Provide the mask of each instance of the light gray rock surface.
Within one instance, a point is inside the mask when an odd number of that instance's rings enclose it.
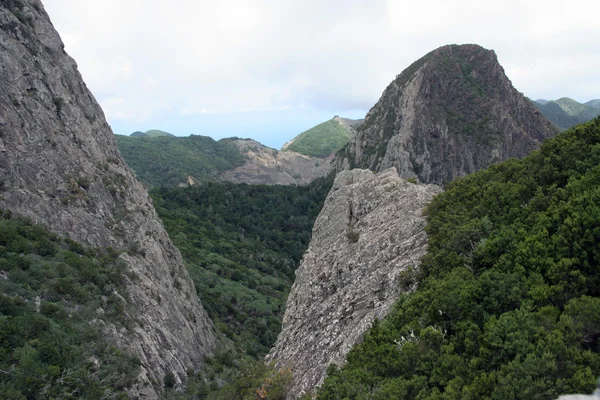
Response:
[[[158,399],[166,371],[173,371],[179,384],[186,379],[186,369],[200,367],[204,356],[212,351],[216,340],[213,326],[200,302],[177,249],[173,246],[157,216],[147,192],[135,178],[119,153],[112,133],[99,106],[81,78],[75,62],[65,53],[63,44],[39,0],[8,0],[0,2],[0,207],[30,218],[59,234],[91,246],[116,248],[128,265],[126,298],[130,300],[126,308],[129,329],[118,329],[114,326],[104,326],[105,331],[116,344],[140,358],[142,366],[137,385],[130,390],[131,398]]]
[[[289,296],[283,321],[283,329],[267,359],[277,361],[278,365],[293,368],[294,382],[289,398],[294,399],[312,390],[322,382],[329,363],[344,364],[346,355],[353,345],[360,341],[375,319],[385,317],[401,292],[400,274],[411,268],[418,268],[421,258],[426,252],[427,238],[424,228],[426,221],[422,210],[441,189],[432,185],[416,185],[400,179],[395,169],[391,168],[378,174],[365,170],[342,171],[338,175],[314,226],[312,240],[296,274],[296,279]]]
[[[236,139],[232,141],[246,159],[245,164],[234,169],[221,173],[218,179],[235,183],[278,185],[306,185],[318,178],[326,176],[332,169],[332,157],[324,159],[308,156],[292,151],[280,151],[267,147],[256,141],[248,139]]]
[[[466,175],[507,159],[523,157],[539,147],[543,140],[556,134],[557,130],[550,121],[543,117],[534,105],[512,86],[494,52],[473,44],[444,46],[433,51],[411,65],[390,83],[375,106],[368,112],[364,120],[357,128],[357,134],[338,154],[334,163],[336,169],[367,168],[378,172],[394,166],[402,178],[415,178],[424,183],[445,184],[460,176]]]

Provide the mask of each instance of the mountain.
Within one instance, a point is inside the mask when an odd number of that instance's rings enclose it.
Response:
[[[327,176],[331,170],[331,159],[323,159],[305,155],[292,151],[278,151],[265,146],[251,139],[235,139],[230,142],[236,146],[245,159],[244,164],[235,168],[224,171],[219,175],[218,180],[240,183],[276,185],[305,185],[319,178]]]
[[[540,104],[543,105],[547,104],[550,101],[543,99],[537,99],[539,100],[535,100],[535,102]]]
[[[543,140],[554,135],[557,131],[522,94],[515,90],[493,52],[476,45],[450,45],[434,50],[408,67],[386,88],[377,104],[368,112],[363,123],[358,126],[356,135],[336,156],[336,169],[367,168],[378,172],[394,166],[402,178],[414,178],[426,183],[445,184],[460,176],[468,174],[509,158],[520,158],[537,148]]]
[[[548,101],[545,103],[533,102],[539,108],[540,112],[561,130],[565,130],[575,125],[589,121],[600,114],[600,108],[592,106],[595,104],[598,105],[600,101],[594,104],[595,100],[582,104],[570,98],[565,97],[552,101]]]
[[[40,2],[36,0],[0,1],[0,53],[2,60],[0,79],[0,208],[10,219],[2,224],[17,241],[6,242],[0,250],[15,262],[16,268],[2,271],[3,285],[26,283],[25,276],[36,281],[12,297],[2,294],[3,316],[16,318],[10,335],[26,340],[21,349],[9,360],[4,356],[14,351],[13,343],[2,341],[2,365],[10,363],[10,369],[1,375],[0,387],[4,394],[10,390],[11,398],[38,397],[50,392],[68,390],[69,397],[78,396],[81,377],[75,371],[87,374],[87,380],[114,379],[117,369],[104,377],[94,372],[117,367],[113,355],[126,355],[131,367],[136,371],[133,384],[120,383],[114,390],[127,390],[131,398],[159,399],[165,384],[181,387],[189,374],[199,369],[216,344],[214,328],[201,304],[178,251],[168,237],[143,186],[137,181],[117,149],[115,139],[100,107],[83,81],[75,63],[64,51],[64,45]],[[90,357],[63,342],[62,354],[50,341],[38,339],[40,332],[58,332],[62,330],[85,341]],[[85,332],[87,328],[96,329],[112,345],[104,353]],[[15,388],[25,382],[23,376],[34,376],[25,393]],[[51,292],[45,291],[57,276],[47,276],[55,268],[59,277]],[[82,330],[73,330],[71,319],[84,321]],[[121,322],[103,318],[114,309]],[[45,370],[32,369],[45,362],[49,364]],[[88,296],[98,299],[99,303],[86,303]],[[107,255],[107,262],[103,265],[98,253]],[[77,365],[60,364],[64,358]],[[52,324],[42,318],[54,318]],[[74,279],[80,275],[83,283]]]
[[[172,186],[194,184],[215,181],[227,181],[236,183],[292,185],[307,184],[318,178],[326,176],[331,171],[331,159],[323,159],[305,155],[292,151],[277,151],[250,139],[229,138],[216,141],[210,137],[194,135],[188,137],[158,136],[140,136],[136,137],[115,135],[120,150],[128,164],[136,173],[139,179],[149,187]]]
[[[294,399],[310,391],[323,380],[329,363],[343,363],[349,349],[361,340],[362,336],[375,319],[380,319],[389,313],[400,293],[409,288],[400,286],[407,272],[416,267],[427,246],[423,209],[441,189],[432,185],[417,185],[400,179],[395,169],[391,168],[378,174],[365,170],[341,171],[337,177],[314,226],[312,239],[299,267],[286,305],[282,331],[266,361],[276,361],[279,367],[291,368],[295,376],[288,397]]]
[[[600,99],[593,99],[595,100],[591,100],[585,103],[584,104],[590,107],[595,108],[600,108]]]
[[[319,158],[325,158],[342,148],[356,132],[355,128],[362,120],[353,120],[342,118],[337,116],[332,119],[316,126],[302,133],[283,146],[281,150],[289,150],[306,155]]]
[[[372,326],[361,343],[348,353],[346,366],[331,367],[316,399],[321,400],[348,398],[471,398],[537,398],[554,399],[564,393],[592,393],[600,372],[600,275],[599,227],[597,217],[600,207],[600,117],[546,140],[540,150],[520,160],[510,160],[452,182],[426,209],[429,247],[416,276],[416,291],[401,296],[387,317]]]
[[[174,137],[176,136],[172,134],[161,130],[155,130],[157,129],[153,130],[149,130],[145,132],[138,131],[134,132],[130,135],[128,136],[133,137]]]
[[[128,165],[133,169],[140,180],[149,187],[160,186],[175,186],[179,184],[187,184],[190,176],[196,182],[204,182],[216,179],[220,172],[244,165],[245,159],[234,144],[229,140],[216,141],[210,137],[195,135],[187,137],[170,137],[165,136],[153,137],[132,137],[115,135],[116,142]]]

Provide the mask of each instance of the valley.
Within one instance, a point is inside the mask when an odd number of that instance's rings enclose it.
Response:
[[[235,137],[218,140],[195,134],[181,138],[159,128],[115,136],[105,117],[116,102],[97,102],[39,0],[0,1],[0,399],[271,399],[410,399],[553,398],[569,393],[591,393],[600,374],[600,251],[600,111],[597,99],[582,104],[569,98],[531,101],[514,87],[494,51],[472,44],[442,46],[422,56],[393,78],[362,120],[336,116],[298,134],[277,150],[252,139]]]

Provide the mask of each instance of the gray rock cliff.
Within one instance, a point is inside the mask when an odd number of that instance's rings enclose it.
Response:
[[[291,151],[280,151],[267,147],[256,141],[248,139],[234,139],[233,143],[245,157],[244,165],[222,172],[218,179],[235,183],[278,185],[306,185],[318,178],[326,176],[332,169],[331,158],[324,159],[308,156]]]
[[[336,169],[363,168],[379,171],[394,166],[402,178],[416,178],[425,183],[444,184],[459,176],[465,175],[510,158],[520,158],[537,148],[545,138],[553,136],[557,131],[525,97],[512,86],[494,52],[475,45],[449,45],[435,50],[414,63],[404,71],[386,88],[377,104],[368,112],[363,123],[357,128],[358,134],[338,153],[335,163]]]
[[[278,365],[290,367],[294,375],[293,387],[288,397],[294,399],[318,386],[324,378],[329,363],[343,364],[347,353],[370,327],[374,319],[386,316],[402,290],[412,290],[410,284],[401,285],[403,271],[418,267],[427,245],[423,209],[441,189],[432,185],[416,185],[400,179],[395,169],[391,168],[378,174],[365,170],[342,171],[338,175],[313,228],[312,240],[296,273],[296,279],[289,296],[283,321],[283,329],[267,359],[277,361]]]
[[[101,109],[81,78],[75,62],[65,53],[63,44],[39,0],[0,0],[0,207],[30,218],[59,234],[88,245],[99,247],[112,247],[122,253],[121,257],[127,264],[127,318],[130,323],[128,329],[118,330],[113,326],[104,326],[105,333],[119,346],[140,358],[142,366],[137,385],[130,390],[131,397],[158,398],[161,385],[166,372],[174,372],[178,384],[186,379],[186,369],[199,367],[205,355],[211,352],[215,344],[214,328],[200,302],[177,249],[173,246],[156,214],[146,191],[133,175],[118,152],[113,135]]]

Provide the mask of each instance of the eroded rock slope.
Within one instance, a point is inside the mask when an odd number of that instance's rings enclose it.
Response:
[[[289,397],[295,399],[304,393],[309,392],[322,382],[329,363],[343,364],[347,353],[370,327],[374,319],[385,317],[402,290],[411,290],[410,284],[402,284],[401,274],[419,266],[420,259],[426,252],[427,241],[423,209],[441,189],[432,185],[416,185],[401,179],[395,169],[391,168],[378,174],[365,170],[343,171],[339,173],[314,226],[312,240],[296,274],[296,279],[288,299],[281,333],[267,360],[276,360],[279,366],[287,366],[293,369],[294,381]]]
[[[185,380],[187,369],[198,367],[215,345],[214,328],[200,302],[177,249],[172,244],[162,226],[144,189],[131,173],[117,149],[113,135],[101,109],[81,78],[75,62],[65,53],[63,44],[39,0],[1,0],[0,5],[0,207],[30,218],[59,234],[88,245],[115,248],[128,265],[126,298],[127,329],[118,330],[110,326],[103,327],[106,333],[118,346],[140,357],[142,366],[137,386],[130,390],[131,397],[158,398],[165,373],[174,372],[178,384]]]
[[[220,174],[219,179],[235,183],[278,185],[306,185],[318,178],[326,176],[331,170],[331,164],[332,158],[323,159],[305,155],[291,151],[279,151],[265,146],[251,139],[233,139],[233,143],[245,158],[245,164]]]
[[[363,123],[357,129],[357,135],[339,152],[335,163],[337,169],[365,168],[381,171],[394,166],[402,178],[416,178],[425,183],[445,184],[457,177],[471,173],[507,159],[523,157],[538,147],[545,138],[553,136],[558,130],[525,97],[512,86],[494,52],[475,45],[449,45],[435,50],[414,63],[404,71],[386,88],[377,104],[368,112]]]

